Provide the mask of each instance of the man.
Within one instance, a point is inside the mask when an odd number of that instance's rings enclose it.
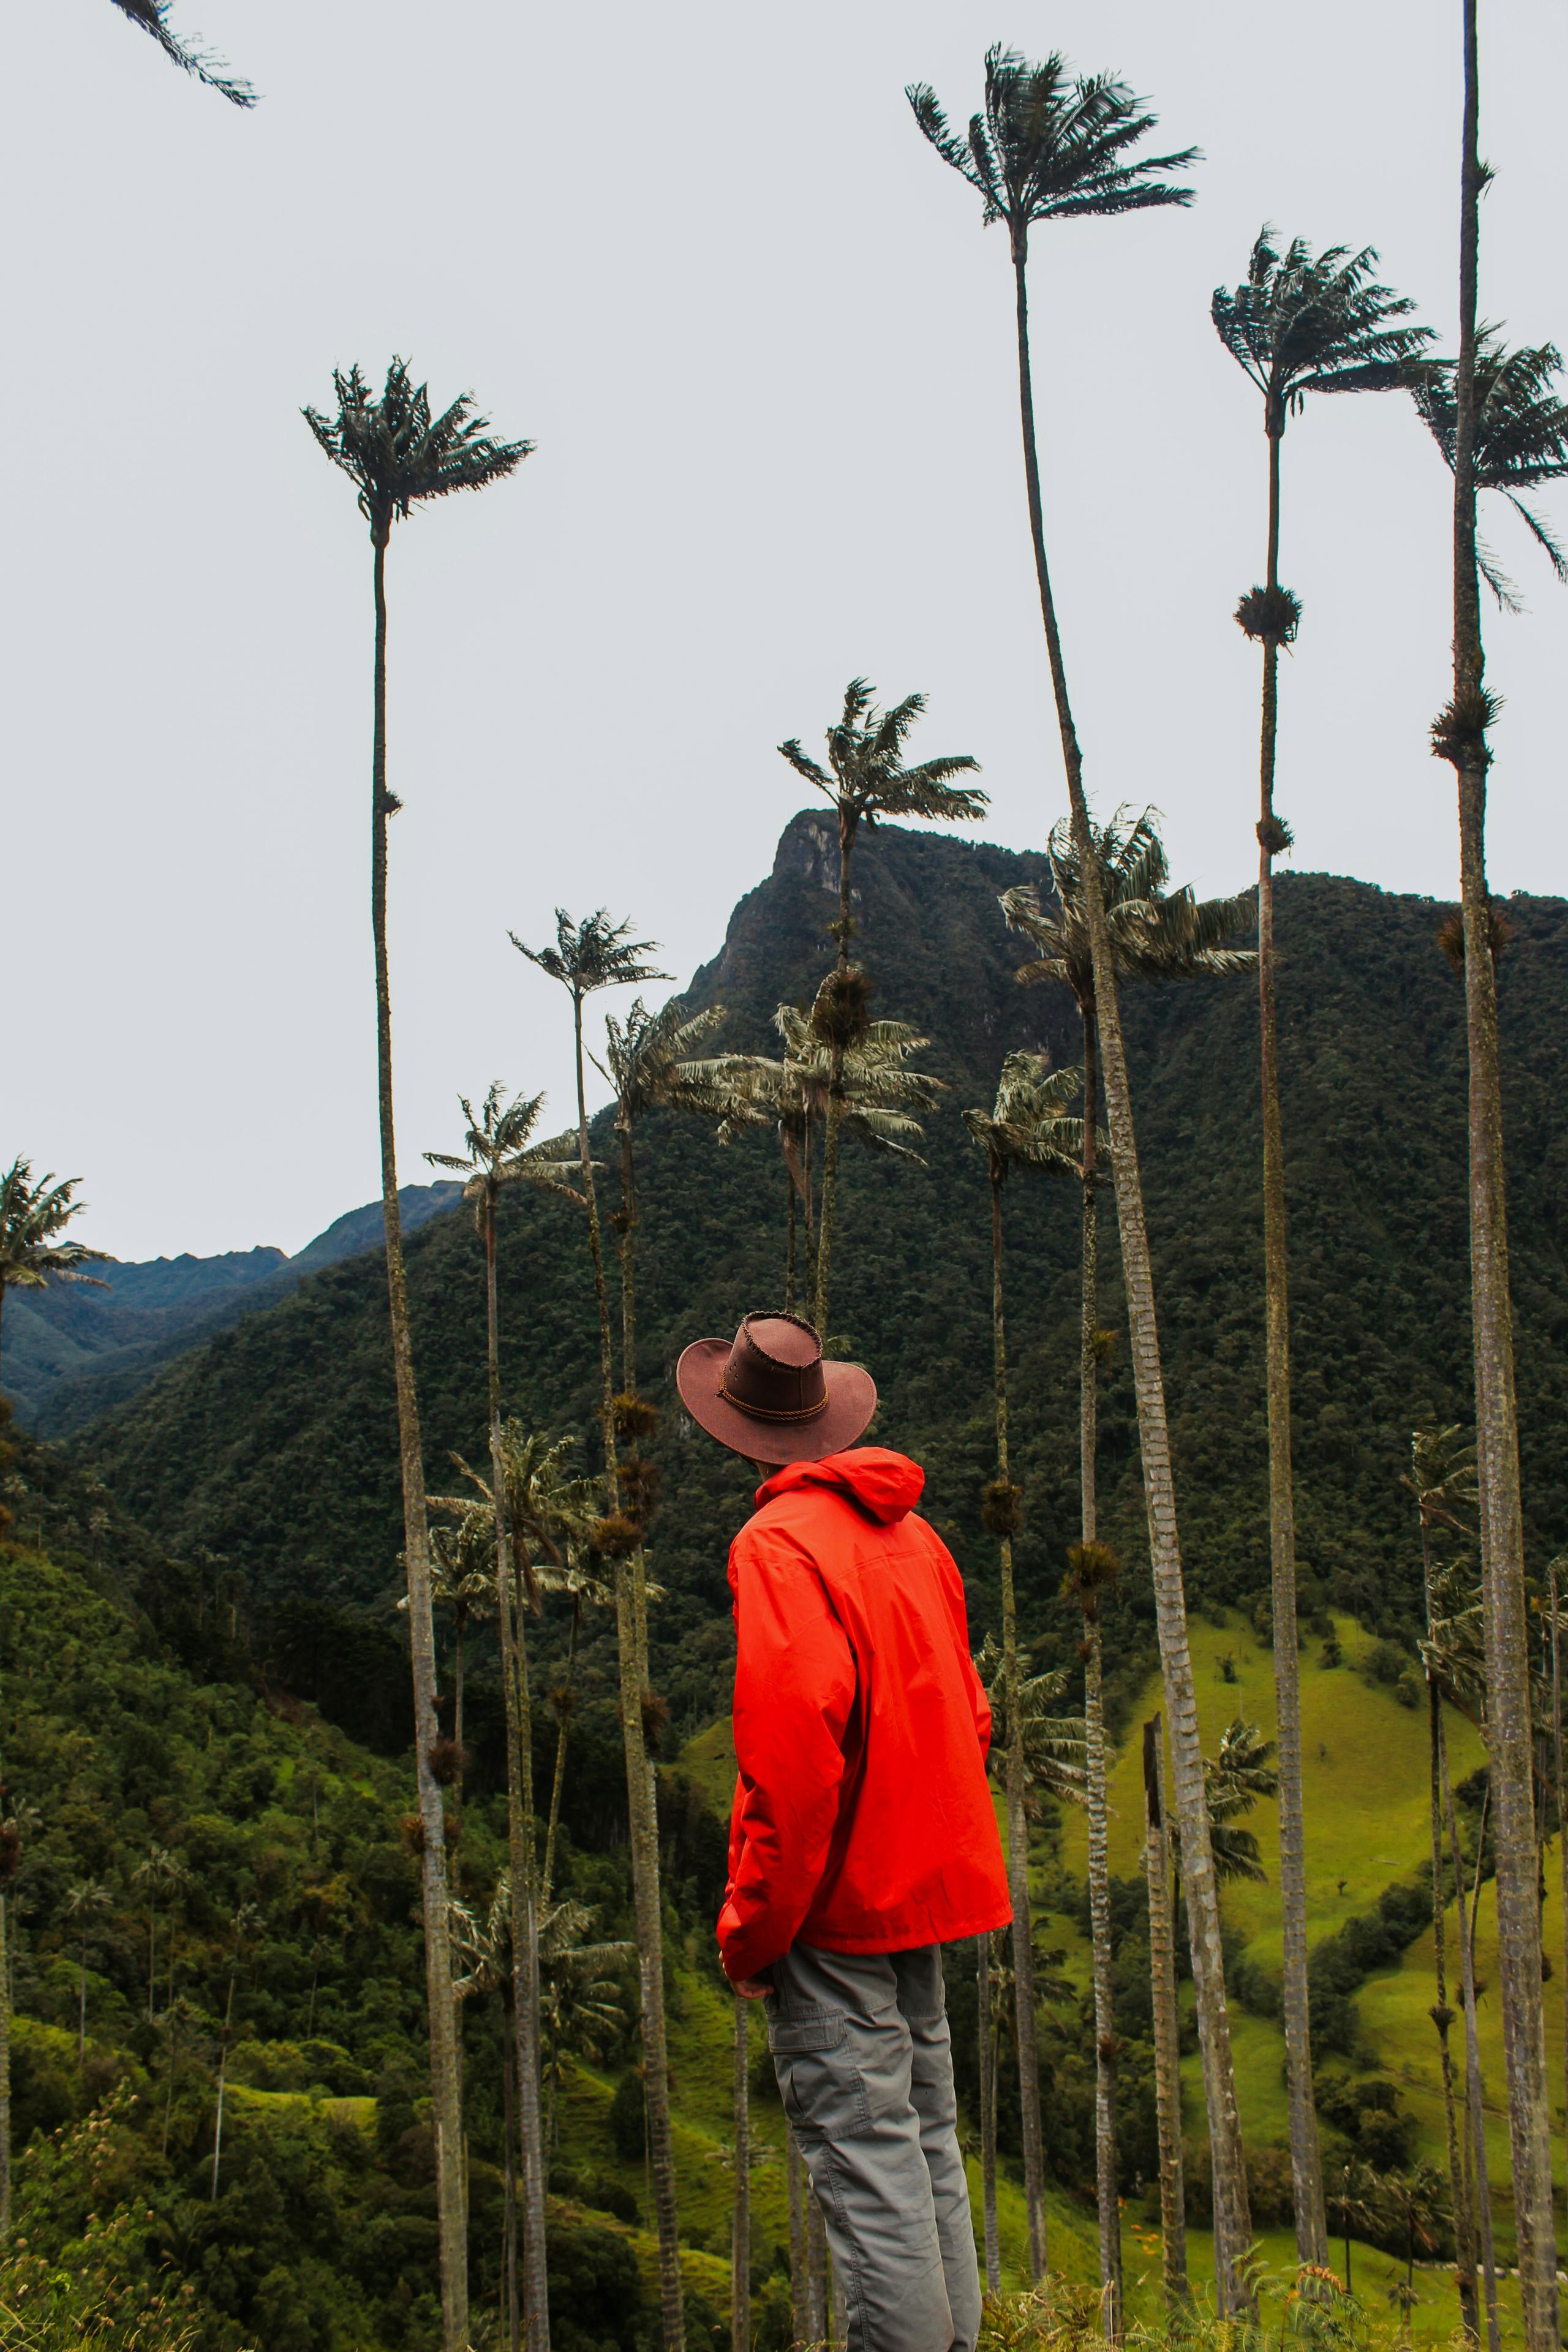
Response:
[[[970,1658],[963,1584],[948,1549],[914,1511],[924,1473],[900,1454],[856,1445],[876,1410],[875,1384],[862,1367],[824,1361],[816,1330],[795,1317],[751,1315],[731,1343],[702,1339],[683,1351],[676,1379],[686,1411],[712,1437],[771,1474],[729,1556],[738,1647],[733,1717],[739,1773],[731,1825],[729,1886],[717,1928],[724,1969],[740,1994],[766,2000],[769,2039],[784,2107],[809,2170],[846,2303],[849,2352],[973,2352],[982,2311],[974,2239],[960,2148],[940,1945],[1004,1927],[1012,1914],[984,1764],[990,1713]]]

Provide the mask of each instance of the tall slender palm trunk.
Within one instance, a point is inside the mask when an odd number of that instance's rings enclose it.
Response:
[[[1449,2035],[1453,2017],[1447,2004],[1445,1879],[1442,1843],[1443,1826],[1439,1749],[1441,1732],[1441,1695],[1435,1678],[1429,1680],[1430,1792],[1436,1999],[1432,2014],[1438,2036],[1446,2140],[1457,2257],[1457,2281],[1463,2330],[1468,2343],[1478,2343],[1479,2334],[1477,2290],[1474,2219],[1470,2202],[1468,2177],[1461,2155]]]
[[[1493,1792],[1500,1958],[1521,2306],[1527,2352],[1558,2352],[1559,2315],[1535,1844],[1529,1664],[1495,977],[1485,861],[1487,751],[1476,526],[1475,417],[1479,194],[1477,0],[1462,0],[1465,57],[1454,515],[1454,714],[1471,718],[1457,763],[1469,1096],[1469,1189],[1474,1351],[1489,1758]]]
[[[507,1738],[509,1874],[521,2185],[523,2326],[528,2352],[550,2352],[545,2227],[546,2168],[541,2112],[541,2001],[538,1938],[538,1866],[533,1793],[531,1712],[522,1599],[515,1574],[501,1436],[495,1187],[491,1185],[485,1199],[488,1391],[492,1495],[495,1500],[497,1605],[502,1656],[503,1707]]]
[[[977,2029],[982,2164],[984,2252],[986,2294],[995,2296],[1001,2293],[1001,2268],[997,2199],[997,2159],[993,2011],[991,1986],[991,1938],[988,1932],[977,1937]]]
[[[1114,2019],[1108,1834],[1107,1764],[1102,1689],[1102,1646],[1097,1603],[1092,1615],[1086,1614],[1085,1697],[1089,1881],[1096,2045],[1096,2169],[1102,2326],[1109,2337],[1119,2339],[1122,2322],[1121,2223],[1116,2137],[1116,2038]],[[1098,1265],[1096,1127],[1098,1107],[1097,1038],[1092,1007],[1084,1011],[1084,1130],[1082,1183],[1080,1335],[1080,1541],[1086,1546],[1097,1542]]]
[[[519,2286],[518,2210],[515,2152],[515,2078],[516,2038],[511,2017],[512,2002],[503,1987],[501,2054],[503,2126],[503,2224],[501,2310],[509,2352],[521,2352],[521,2306]]]
[[[813,1318],[820,1337],[826,1339],[832,1242],[844,1095],[843,1078],[844,1049],[841,1042],[832,1047],[829,1095],[826,1115],[817,1226]],[[836,970],[840,978],[848,971],[852,928],[850,873],[853,836],[841,812],[839,824],[839,912],[836,930],[837,945]]]
[[[749,2072],[749,2002],[737,1993],[733,1998],[732,2145],[734,2173],[731,2244],[731,2352],[751,2352],[751,2252]]]
[[[11,2011],[8,1896],[0,1891],[0,2246],[8,2242],[10,2232],[12,2192],[11,2135]]]
[[[1083,876],[1127,1303],[1158,1627],[1190,1931],[1194,1989],[1213,2160],[1216,2283],[1221,2313],[1245,2312],[1253,2302],[1239,2266],[1252,2234],[1226,2008],[1220,1916],[1204,1780],[1152,1280],[1115,975],[1045,547],[1029,356],[1025,235],[1014,239],[1020,403],[1029,516],[1041,609],[1069,796],[1073,843]]]
[[[1453,1869],[1466,2042],[1467,2154],[1473,2169],[1479,2231],[1479,2245],[1489,2352],[1500,2352],[1500,2336],[1482,2077],[1480,2067],[1475,1984],[1473,1911],[1468,1919],[1465,1877],[1447,1764],[1446,1735],[1439,1717],[1437,1737],[1439,1775]]]
[[[1027,1836],[1025,1800],[1026,1781],[1016,1606],[1011,1533],[999,1535],[1003,1610],[1004,1689],[1007,1733],[1005,1787],[1009,1883],[1012,1904],[1016,2040],[1019,2062],[1021,2121],[1031,2277],[1037,2280],[1046,2273],[1047,2259]],[[993,1305],[998,1484],[1005,1488],[1010,1481],[1004,1283],[1002,1179],[992,1171]]]
[[[549,1908],[553,1884],[554,1858],[563,1787],[570,1720],[574,1696],[574,1677],[581,1622],[582,1599],[574,1595],[565,1683],[555,1695],[558,1710],[558,1735],[544,1854],[540,1907],[542,1916]]]
[[[432,1763],[438,1726],[425,1480],[397,1195],[386,914],[387,824],[391,810],[386,786],[386,607],[384,569],[388,520],[374,532],[374,659],[373,763],[372,908],[376,1006],[378,1101],[385,1255],[398,1416],[415,1722],[417,1800],[421,1831],[421,1876],[437,2184],[444,2352],[466,2352],[468,2336],[466,2204],[447,1920],[448,1892],[443,1801]]]
[[[1559,1560],[1554,1559],[1550,1566],[1551,1644],[1551,1678],[1552,1699],[1553,1777],[1558,1832],[1558,1858],[1563,1930],[1563,1990],[1564,2129],[1568,2132],[1568,1815],[1564,1810],[1564,1780],[1559,1604]]]
[[[1295,2232],[1299,2263],[1325,2265],[1329,2249],[1310,2055],[1295,1520],[1293,1491],[1286,1197],[1278,1050],[1273,861],[1278,833],[1273,803],[1278,721],[1279,638],[1272,632],[1264,639],[1260,761],[1258,958],[1262,1102],[1267,1396],[1274,1672],[1277,1701],[1284,2027]],[[1282,405],[1271,398],[1267,415],[1268,454],[1268,588],[1272,597],[1279,587],[1280,456],[1285,420]]]
[[[786,1163],[786,1244],[784,1294],[784,1308],[787,1315],[795,1313],[797,1251],[796,1193],[794,1177]]]
[[[1157,1716],[1143,1726],[1143,1770],[1146,1822],[1145,1870],[1149,1906],[1152,1995],[1163,2279],[1167,2305],[1173,2309],[1188,2298],[1182,2135],[1179,2028],[1169,1845],[1163,1807],[1161,1718]]]
[[[685,2352],[683,2294],[679,2266],[677,2198],[669,2101],[658,1826],[645,1737],[642,1670],[632,1572],[624,1555],[614,1561],[621,1714],[627,1782],[628,1826],[644,2050],[644,2085],[658,2244],[659,2294],[665,2352]],[[573,992],[579,1148],[600,1334],[601,1402],[607,1499],[611,1515],[618,1513],[620,1490],[616,1424],[613,1339],[585,1104],[581,995]]]
[[[637,1394],[635,1275],[635,1255],[638,1218],[633,1139],[629,1122],[620,1125],[621,1192],[619,1250],[622,1316],[622,1377],[626,1393],[634,1397]],[[631,1557],[631,1576],[640,1682],[645,1693],[650,1690],[650,1674],[645,1549],[640,1540]]]

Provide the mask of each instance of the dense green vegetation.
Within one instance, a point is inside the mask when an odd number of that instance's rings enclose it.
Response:
[[[1462,996],[1435,940],[1447,909],[1335,877],[1286,876],[1279,887],[1280,1027],[1293,1265],[1298,1492],[1304,1613],[1333,1604],[1393,1633],[1419,1617],[1419,1565],[1398,1480],[1415,1419],[1468,1411]],[[922,1060],[950,1088],[930,1123],[927,1172],[847,1150],[834,1321],[881,1383],[880,1434],[926,1463],[930,1510],[958,1549],[981,1626],[995,1616],[994,1548],[978,1523],[992,1448],[985,1174],[955,1112],[990,1098],[1006,1049],[1042,1044],[1062,1061],[1077,1051],[1070,1005],[1013,982],[1023,950],[1001,924],[996,892],[1038,875],[1037,860],[882,827],[858,852],[861,950],[878,982],[877,1010],[913,1022],[933,1040]],[[373,1255],[325,1269],[278,1307],[211,1340],[78,1442],[119,1499],[173,1549],[206,1548],[241,1576],[251,1610],[293,1615],[297,1657],[300,1610],[351,1609],[389,1626],[401,1533],[383,1276]],[[1192,1595],[1262,1609],[1268,1584],[1256,1088],[1248,1075],[1255,1007],[1246,982],[1210,981],[1125,994]],[[1500,973],[1526,1494],[1536,1556],[1568,1538],[1568,1485],[1555,1437],[1567,1404],[1563,1141],[1552,1129],[1568,1029],[1568,913],[1558,899],[1515,898]],[[765,1137],[718,1148],[706,1128],[655,1116],[640,1152],[641,1375],[662,1396],[678,1347],[696,1332],[725,1330],[783,1288],[783,1163]],[[1046,1658],[1067,1660],[1077,1639],[1056,1596],[1076,1519],[1076,1218],[1073,1188],[1020,1179],[1007,1203],[1016,1458],[1028,1512],[1017,1555],[1022,1604]],[[748,1497],[745,1473],[666,1415],[653,1570],[670,1595],[654,1619],[657,1677],[682,1732],[706,1723],[726,1700],[729,1645],[723,1555]],[[569,1206],[514,1190],[502,1204],[502,1381],[508,1409],[552,1428],[579,1430],[593,1461],[593,1299],[580,1223]],[[784,834],[773,875],[737,908],[722,952],[693,979],[691,1001],[729,1006],[725,1045],[764,1048],[773,1008],[815,985],[837,868],[826,824],[804,814]],[[407,1253],[428,1465],[479,1448],[484,1427],[482,1262],[467,1216],[429,1223]],[[1100,1403],[1102,1513],[1107,1536],[1131,1561],[1144,1554],[1131,1378],[1113,1350]],[[1106,1610],[1112,1702],[1150,1655],[1148,1589],[1131,1574]],[[1120,1322],[1112,1234],[1107,1233],[1105,1322]]]

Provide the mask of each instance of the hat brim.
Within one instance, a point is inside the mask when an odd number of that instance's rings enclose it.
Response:
[[[869,1373],[860,1365],[823,1360],[827,1402],[823,1411],[805,1423],[775,1423],[749,1413],[720,1391],[732,1342],[717,1338],[692,1342],[682,1352],[676,1369],[676,1383],[684,1409],[705,1433],[743,1457],[773,1465],[820,1459],[853,1445],[868,1426],[877,1407],[877,1389]]]

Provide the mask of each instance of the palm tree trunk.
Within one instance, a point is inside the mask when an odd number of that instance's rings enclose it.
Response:
[[[501,1431],[495,1190],[486,1193],[487,1366],[491,1481],[495,1507],[497,1596],[508,1762],[508,1829],[511,1954],[521,2190],[523,2319],[528,2352],[550,2352],[550,2327],[546,2278],[545,2209],[546,2174],[540,2103],[541,2033],[536,1838],[532,1779],[531,1709],[521,1599],[515,1576]]]
[[[734,2175],[731,2261],[731,2352],[751,2352],[751,2266],[749,2060],[749,2003],[737,1993],[733,1998],[732,2139]]]
[[[1482,1591],[1488,1690],[1488,1745],[1495,1804],[1496,1895],[1521,2308],[1527,2352],[1555,2352],[1560,2340],[1539,1907],[1537,1903],[1528,1646],[1495,977],[1484,858],[1488,752],[1479,725],[1458,765],[1469,1099],[1469,1193],[1478,1462],[1481,1499]],[[1454,513],[1454,709],[1475,703],[1482,689],[1484,662],[1476,546],[1475,407],[1479,195],[1477,0],[1462,0],[1465,57]]]
[[[1098,1614],[1086,1623],[1086,1738],[1089,1879],[1096,2041],[1096,2162],[1102,2326],[1112,2342],[1120,2338],[1122,2325],[1121,2235],[1115,2115],[1116,2041],[1113,2009],[1101,1643]],[[1086,1546],[1097,1540],[1098,1238],[1096,1201],[1097,1043],[1091,1008],[1085,1008],[1080,1330],[1080,1539]]]
[[[1564,1788],[1560,1635],[1558,1560],[1553,1559],[1549,1570],[1552,1616],[1551,1663],[1552,1706],[1553,1772],[1558,1832],[1558,1855],[1563,1926],[1565,2095],[1564,2100],[1564,2128],[1568,2131],[1568,1818],[1564,1812]]]
[[[1293,1493],[1286,1196],[1279,1074],[1273,885],[1274,792],[1278,713],[1279,640],[1272,633],[1264,639],[1260,769],[1258,958],[1262,1097],[1266,1348],[1274,1675],[1277,1692],[1280,1891],[1283,1952],[1283,2011],[1295,2231],[1299,2263],[1325,2264],[1328,2246],[1310,2055],[1295,1520]],[[1285,420],[1282,405],[1271,400],[1268,410],[1268,492],[1267,583],[1270,593],[1279,587],[1280,456]]]
[[[843,1104],[842,1048],[835,1046],[825,1134],[817,1221],[816,1272],[813,1319],[821,1339],[826,1340],[832,1242]]]
[[[814,1186],[812,1179],[811,1141],[812,1128],[810,1112],[807,1107],[803,1117],[801,1156],[803,1179],[803,1204],[805,1233],[805,1262],[809,1274],[814,1268],[816,1256]]]
[[[619,1255],[621,1282],[623,1356],[622,1375],[624,1390],[634,1398],[637,1392],[634,1256],[638,1219],[632,1132],[629,1122],[620,1124],[621,1177],[621,1228]],[[643,1544],[637,1543],[631,1559],[632,1589],[640,1683],[645,1694],[651,1695],[646,1561]],[[657,1811],[656,1791],[650,1781],[650,1799]]]
[[[986,2293],[994,2297],[1001,2293],[1001,2270],[996,2188],[997,2160],[991,1985],[991,1939],[988,1932],[976,1938],[977,1971],[978,2049],[984,2263]]]
[[[1467,2132],[1475,2180],[1489,2346],[1489,2352],[1500,2352],[1496,2264],[1476,2003],[1473,1927],[1467,1921],[1466,1885],[1447,1764],[1446,1738],[1440,1717],[1437,1732],[1439,1777],[1453,1865],[1466,2039],[1467,2075]]]
[[[786,1235],[784,1307],[787,1315],[795,1312],[796,1268],[796,1196],[794,1178],[786,1160]]]
[[[1047,2259],[1027,1837],[1025,1801],[1026,1782],[1016,1607],[1011,1535],[1005,1532],[999,1538],[1003,1610],[1004,1688],[1007,1738],[1005,1778],[1009,1883],[1012,1902],[1016,2028],[1020,2075],[1020,2103],[1031,2277],[1037,2280],[1046,2273]],[[1010,1479],[1004,1289],[1002,1176],[992,1167],[993,1318],[998,1484],[1005,1487]]]
[[[503,2165],[503,2232],[502,2305],[510,2352],[521,2352],[521,2313],[518,2272],[518,2213],[514,2147],[515,2123],[514,2070],[515,2063],[515,2040],[510,2019],[510,2003],[503,2000],[501,2060],[504,2158]]]
[[[1097,1615],[1086,1624],[1085,1696],[1089,1873],[1096,2046],[1096,2163],[1102,2327],[1110,2340],[1119,2341],[1122,2326],[1121,2227],[1115,2116],[1117,2042],[1113,2009],[1101,1635]]]
[[[805,2207],[810,2193],[805,2179],[805,2165],[792,2130],[785,2123],[785,2162],[788,2211],[792,2343],[805,2340],[808,2323],[808,2291]]]
[[[1461,2157],[1449,2037],[1452,2017],[1447,1996],[1445,1873],[1442,1850],[1442,1805],[1439,1763],[1441,1696],[1436,1680],[1429,1678],[1430,1786],[1436,1999],[1433,2014],[1439,2040],[1447,2149],[1456,2242],[1458,2284],[1462,2325],[1468,2343],[1479,2343],[1476,2272],[1474,2225],[1466,2171]]]
[[[1169,2309],[1188,2299],[1183,2160],[1179,2039],[1174,1936],[1171,1895],[1169,1843],[1164,1816],[1161,1749],[1162,1724],[1157,1715],[1143,1727],[1143,1768],[1146,1821],[1145,1867],[1150,1918],[1151,1979],[1164,2289]]]
[[[447,1918],[448,1895],[442,1792],[431,1765],[438,1731],[425,1483],[397,1193],[386,919],[387,842],[385,535],[389,523],[373,533],[375,629],[374,685],[372,906],[376,1004],[378,1100],[385,1255],[398,1416],[422,1862],[422,1895],[437,2184],[444,2352],[465,2352],[468,2338],[466,2221]]]
[[[81,1944],[79,1996],[79,2067],[85,2063],[87,1998],[87,1945],[85,1936]]]
[[[1126,1292],[1158,1627],[1192,1948],[1194,1979],[1213,2159],[1216,2279],[1222,2315],[1249,2311],[1253,2301],[1239,2267],[1252,2233],[1226,2008],[1220,1916],[1205,1797],[1150,1255],[1115,976],[1045,548],[1030,373],[1024,232],[1014,239],[1020,399],[1028,507],[1042,614],[1070,803],[1073,843],[1082,869]]]
[[[0,2245],[9,2240],[11,2217],[11,2001],[7,1896],[0,1892]]]
[[[214,2146],[210,2188],[210,2201],[216,2201],[218,2194],[226,2080],[226,2059],[228,2051],[236,1972],[231,1970],[220,2049],[220,2065],[217,2084]]]
[[[582,1612],[581,1594],[574,1595],[565,1683],[558,1695],[559,1729],[544,1856],[541,1906],[542,1913],[549,1910],[553,1881],[554,1854],[563,1792],[570,1717],[574,1697],[574,1675]]]
[[[618,1648],[620,1706],[628,1791],[628,1827],[644,2043],[644,2081],[658,2242],[660,2308],[666,2352],[684,2352],[683,2295],[679,2266],[678,2211],[669,2103],[657,1816],[648,1770],[642,1704],[643,1681],[631,1572],[625,1557],[616,1557],[614,1570]],[[612,1331],[586,1115],[581,997],[573,993],[580,1159],[599,1322],[602,1414],[607,1503],[613,1516],[619,1507]]]

